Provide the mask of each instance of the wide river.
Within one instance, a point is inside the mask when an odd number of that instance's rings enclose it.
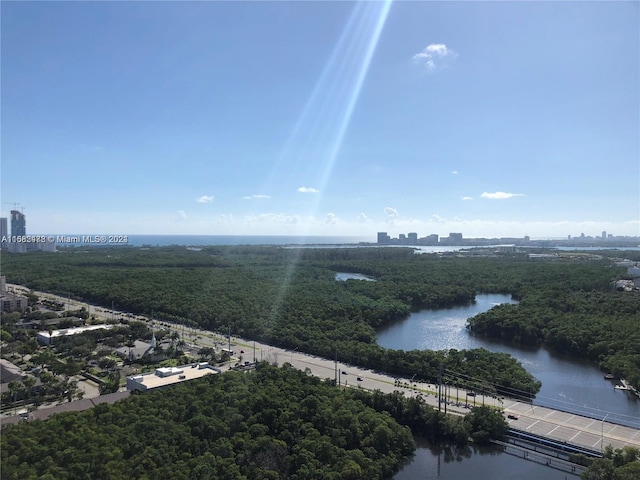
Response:
[[[640,401],[625,392],[613,389],[615,382],[605,380],[601,371],[592,363],[573,359],[551,352],[544,348],[527,348],[474,335],[466,329],[466,320],[500,303],[516,303],[507,295],[490,294],[477,296],[473,305],[436,310],[425,310],[411,314],[408,318],[379,331],[377,335],[378,344],[386,348],[407,350],[418,349],[428,349],[435,350],[484,348],[491,351],[510,353],[532,374],[543,383],[534,403],[601,419],[640,428]],[[398,480],[411,479],[514,478],[518,480],[578,478],[567,474],[493,450],[491,454],[476,454],[447,461],[426,447],[417,449],[415,458],[394,478]]]

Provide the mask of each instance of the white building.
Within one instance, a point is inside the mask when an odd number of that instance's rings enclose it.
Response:
[[[170,367],[158,368],[152,373],[131,376],[126,378],[126,386],[127,390],[132,391],[136,390],[145,391],[199,378],[211,374],[219,373],[219,370],[213,367],[206,362],[202,362],[176,367]]]
[[[640,277],[640,268],[639,264],[635,264],[634,266],[629,267],[627,271],[628,275],[634,278]]]
[[[49,345],[55,341],[55,339],[60,337],[74,335],[90,331],[113,328],[114,325],[103,324],[99,325],[94,325],[63,329],[48,331],[41,331],[37,333],[37,341],[43,345]]]

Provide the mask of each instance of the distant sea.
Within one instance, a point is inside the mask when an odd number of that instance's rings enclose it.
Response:
[[[145,246],[169,246],[173,245],[188,246],[210,246],[233,245],[339,245],[358,244],[362,242],[375,242],[376,238],[349,236],[300,236],[258,235],[254,236],[228,235],[127,235],[128,242],[116,244],[74,242],[75,243],[57,242],[58,246],[109,246],[124,245],[140,247]],[[65,235],[65,237],[83,238],[83,234]],[[55,235],[60,238],[63,235]]]
[[[475,248],[473,245],[457,246],[446,245],[430,246],[386,245],[377,245],[377,237],[351,236],[324,236],[268,235],[133,235],[117,236],[121,242],[122,237],[126,237],[126,242],[118,243],[105,242],[101,241],[93,242],[86,240],[98,237],[108,239],[109,235],[58,234],[46,236],[59,240],[55,243],[59,246],[96,246],[100,247],[109,246],[121,246],[125,245],[138,247],[149,246],[169,246],[174,245],[192,247],[232,245],[263,245],[296,246],[302,245],[318,247],[357,246],[363,244],[367,246],[400,247],[408,247],[416,249],[416,253],[436,253],[456,251],[463,249]],[[601,250],[614,249],[639,251],[640,247],[636,246],[631,247],[597,246],[599,247],[550,245],[545,248],[570,251],[575,250]],[[497,247],[495,245],[482,245],[483,248]],[[62,238],[68,238],[72,241],[61,241]],[[531,248],[531,246],[522,246],[522,248]]]

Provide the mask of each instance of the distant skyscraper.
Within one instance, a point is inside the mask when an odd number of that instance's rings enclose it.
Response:
[[[602,231],[602,239],[606,239],[607,237],[607,233],[606,231]]]
[[[24,214],[16,210],[11,210],[11,236],[26,236],[26,218]]]
[[[424,245],[437,245],[439,242],[439,236],[436,234],[431,234],[421,240]]]
[[[450,233],[449,236],[449,243],[455,245],[460,243],[463,241],[463,237],[462,233]]]
[[[8,221],[6,217],[2,217],[1,219],[0,217],[0,240],[8,236]]]
[[[377,243],[380,244],[386,244],[390,243],[390,238],[387,232],[378,232],[377,237]]]

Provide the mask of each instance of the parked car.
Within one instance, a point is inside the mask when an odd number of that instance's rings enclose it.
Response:
[[[508,414],[507,417],[508,419],[517,420],[518,420],[518,416],[513,414]]]

